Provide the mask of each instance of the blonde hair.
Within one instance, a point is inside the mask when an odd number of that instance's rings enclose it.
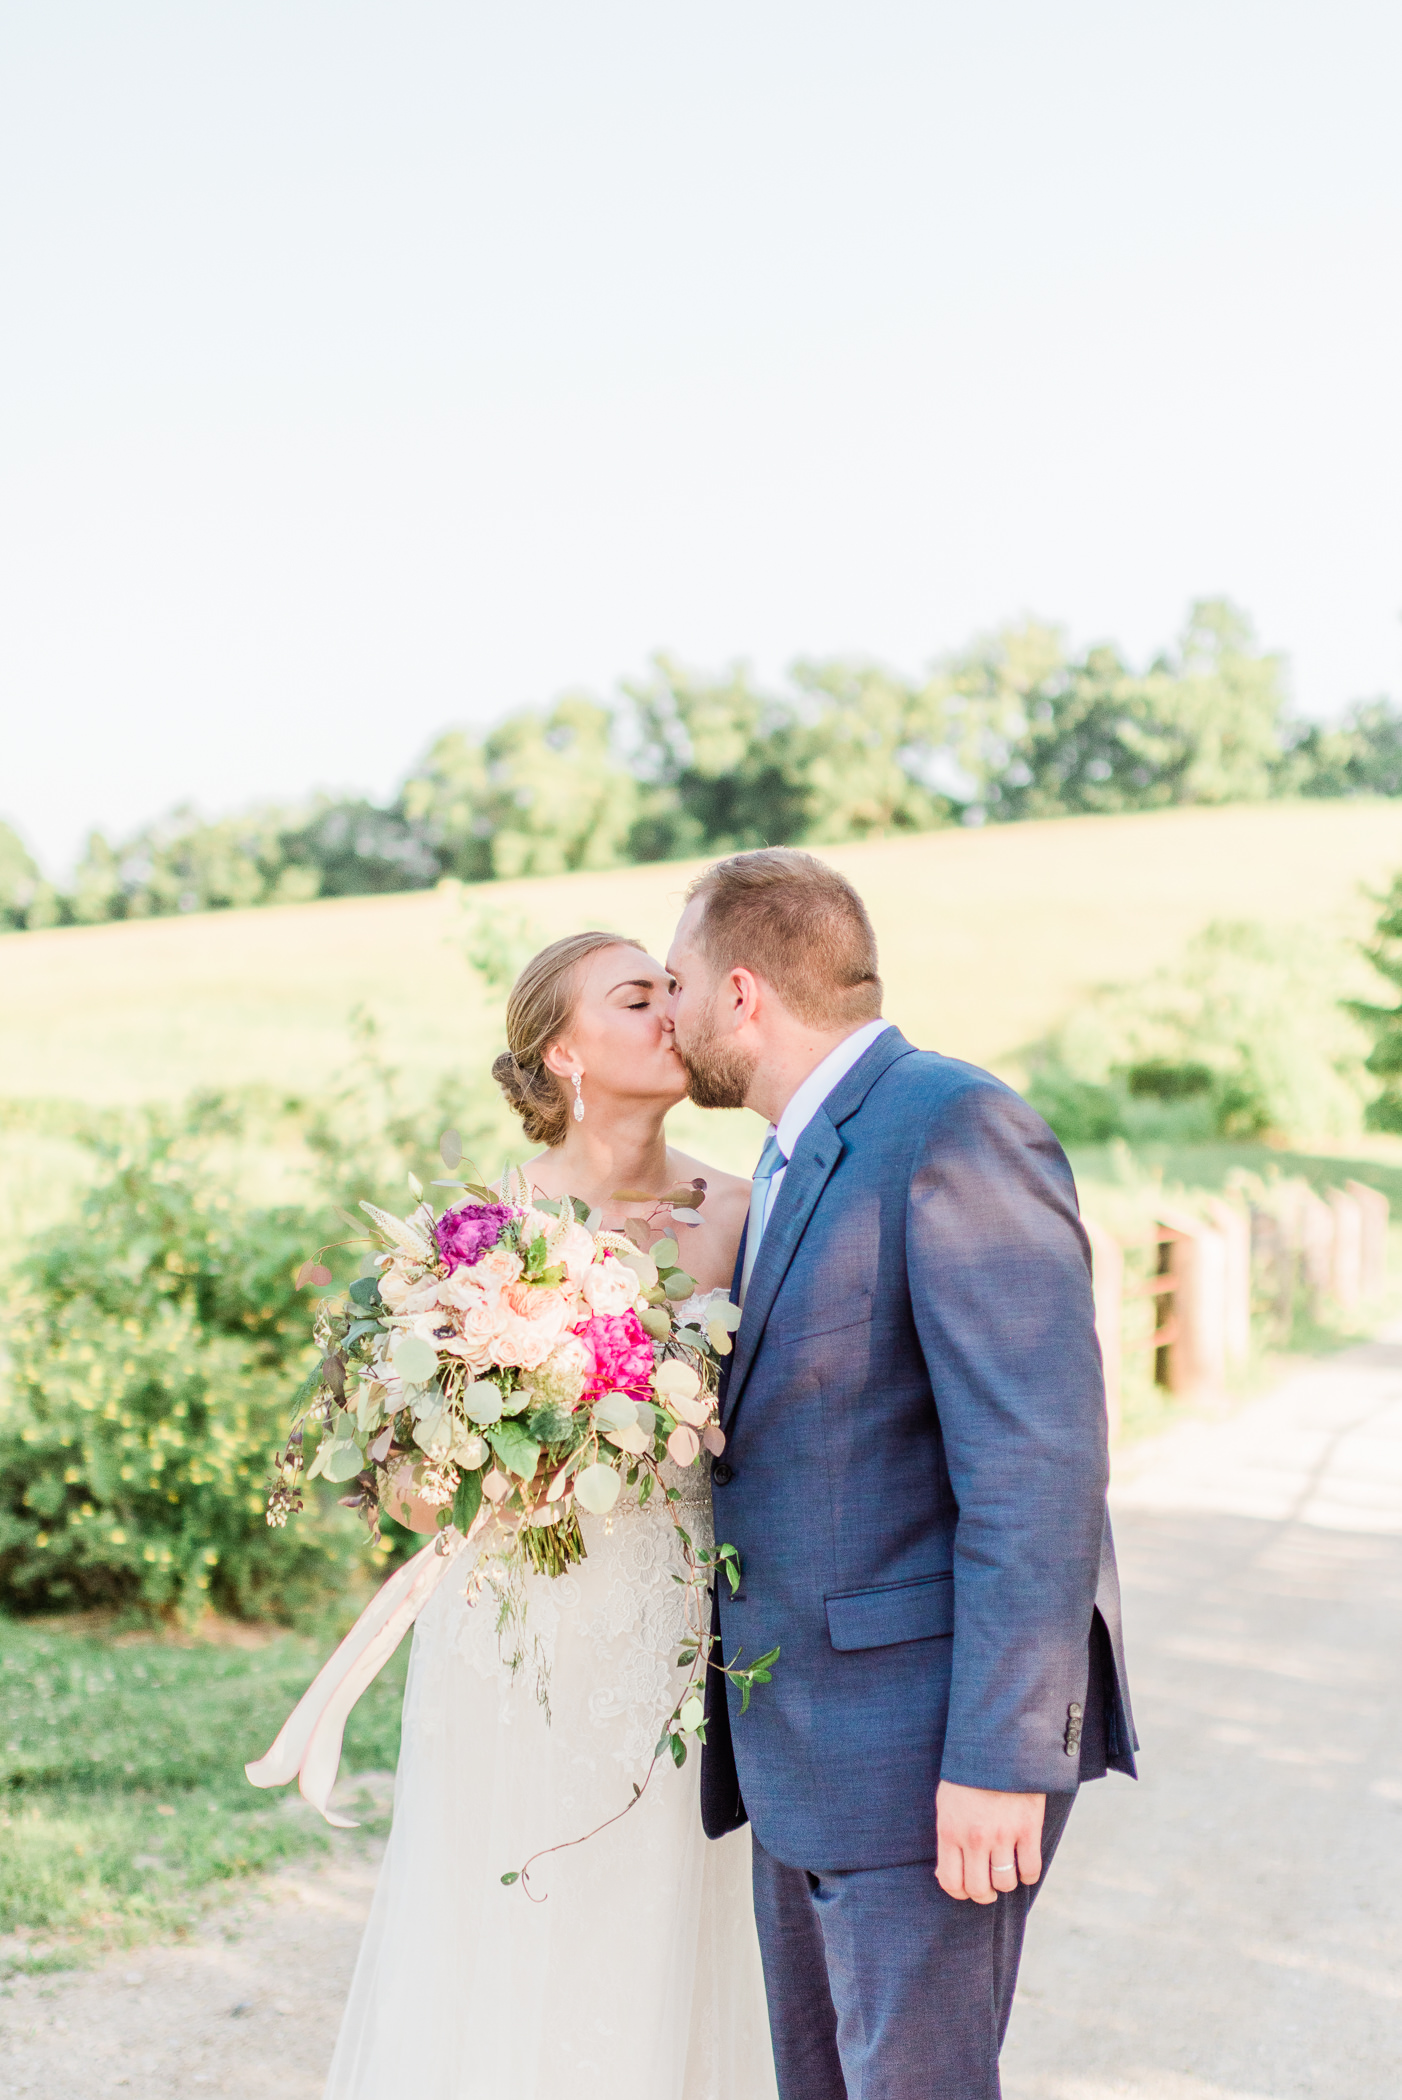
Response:
[[[565,1087],[544,1063],[545,1052],[570,1026],[578,1004],[578,967],[590,956],[611,947],[639,947],[640,943],[613,933],[592,930],[558,940],[536,954],[523,968],[508,997],[506,1013],[507,1050],[496,1058],[491,1071],[514,1112],[520,1116],[528,1142],[553,1147],[562,1142],[568,1129],[569,1101]]]
[[[717,974],[744,966],[765,980],[794,1015],[819,1029],[852,1028],[881,1014],[882,990],[874,931],[859,893],[834,868],[794,848],[768,848],[734,855],[713,865],[693,882],[687,896],[704,902],[696,943]]]

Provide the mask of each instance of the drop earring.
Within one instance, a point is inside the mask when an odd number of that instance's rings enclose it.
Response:
[[[576,1071],[573,1075],[574,1098],[572,1114],[576,1122],[584,1120],[585,1110],[581,1093],[581,1087],[583,1074]]]

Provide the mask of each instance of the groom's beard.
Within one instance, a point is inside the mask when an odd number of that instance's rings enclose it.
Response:
[[[695,1039],[684,1049],[678,1041],[674,1045],[688,1074],[690,1098],[696,1105],[707,1108],[738,1108],[744,1106],[757,1059],[718,1043],[713,1027],[702,1037]]]

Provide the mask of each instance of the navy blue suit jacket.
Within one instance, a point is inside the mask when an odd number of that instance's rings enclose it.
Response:
[[[913,1048],[894,1027],[876,1040],[818,1110],[797,1143],[759,1251],[723,1389],[724,1457],[713,1470],[716,1536],[737,1546],[744,1576],[737,1598],[722,1583],[717,1616],[726,1661],[781,1648],[772,1683],[756,1689],[747,1713],[711,1672],[701,1803],[713,1837],[748,1817],[767,1852],[810,1871],[870,1868],[934,1857],[938,1779],[1009,1791],[1063,1792],[1110,1764],[1133,1774],[1134,1738],[1120,1643],[1119,1594],[1106,1507],[1108,1460],[1103,1375],[1094,1327],[1089,1254],[1068,1162],[1047,1126],[1018,1095],[981,1069]]]

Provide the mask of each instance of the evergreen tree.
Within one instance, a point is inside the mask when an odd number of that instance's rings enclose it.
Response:
[[[1384,1132],[1402,1133],[1402,875],[1397,875],[1383,900],[1372,943],[1365,951],[1374,968],[1398,993],[1397,1003],[1390,1006],[1353,1001],[1348,1007],[1373,1036],[1373,1046],[1364,1068],[1381,1082],[1381,1089],[1366,1111],[1367,1127]]]

